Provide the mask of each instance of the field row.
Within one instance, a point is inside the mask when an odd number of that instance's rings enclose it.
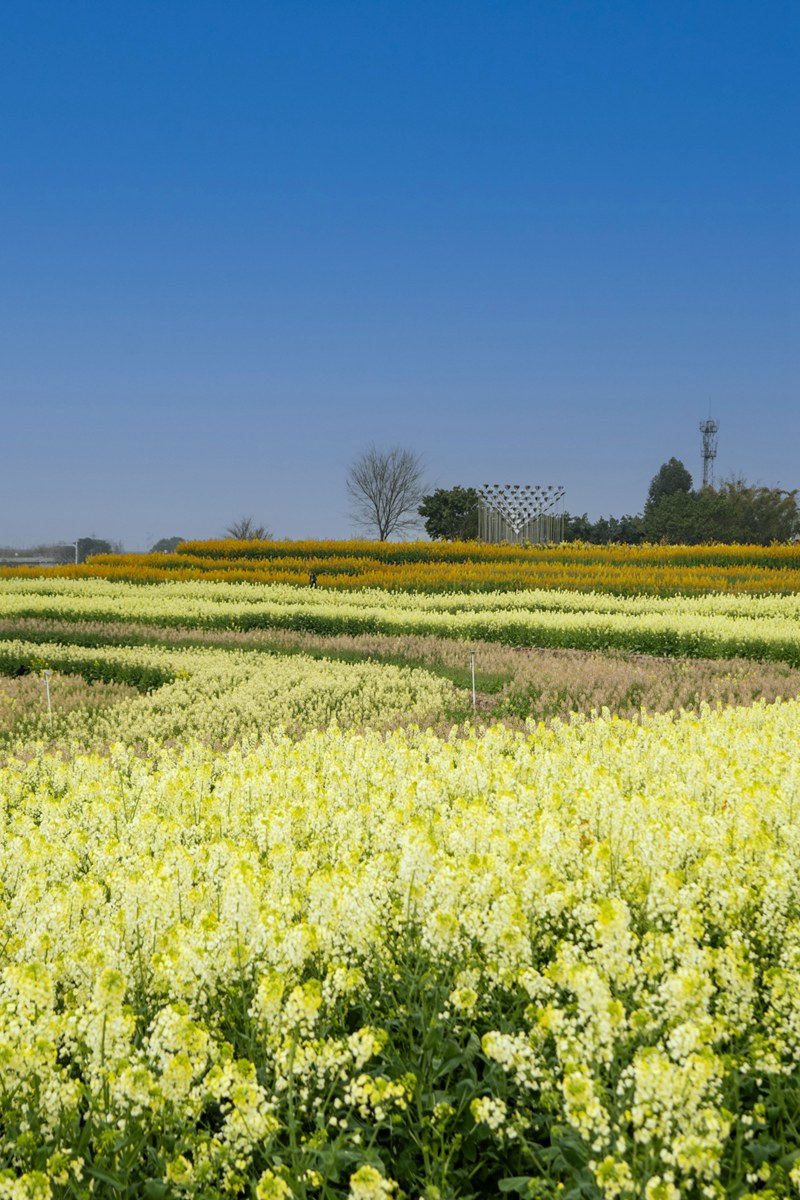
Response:
[[[335,723],[348,727],[466,716],[466,698],[446,680],[420,669],[385,664],[340,662],[298,655],[290,658],[240,650],[202,649],[167,649],[154,646],[89,648],[55,642],[30,642],[7,639],[0,641],[0,673],[11,674],[21,669],[58,671],[51,683],[52,721],[44,705],[26,707],[24,721],[0,722],[0,744],[7,752],[30,753],[49,745],[65,750],[94,748],[101,750],[113,745],[162,746],[197,740],[211,746],[229,746],[242,740],[255,745],[279,728],[295,734]],[[85,680],[128,685],[128,691],[110,705],[105,695],[85,696],[83,704],[65,703],[60,694],[60,675],[79,676]]]
[[[383,736],[328,730],[297,741],[268,736],[258,750],[159,752],[146,762],[130,754],[10,762],[0,769],[0,899],[5,937],[0,978],[1,1111],[6,1154],[21,1195],[323,1197],[522,1195],[617,1198],[744,1195],[756,1180],[783,1194],[798,1171],[797,1122],[800,1111],[800,770],[800,704],[787,703],[632,724],[602,720],[523,736],[497,726],[480,738],[443,739],[415,732]]]
[[[444,733],[456,721],[468,718],[477,725],[499,719],[509,724],[591,715],[605,709],[621,717],[638,720],[643,713],[697,710],[701,705],[746,704],[800,696],[800,670],[782,663],[654,657],[627,653],[534,648],[521,650],[487,642],[462,643],[456,640],[412,635],[318,635],[280,630],[211,630],[106,622],[26,621],[0,622],[0,673],[33,672],[0,684],[0,744],[22,746],[26,739],[61,747],[97,744],[95,710],[135,696],[135,689],[155,688],[185,668],[165,652],[190,649],[255,652],[265,657],[263,664],[250,657],[252,674],[276,675],[274,656],[303,656],[294,668],[278,667],[278,674],[292,673],[283,700],[283,712],[308,668],[304,657],[335,662],[420,668],[455,685],[427,698],[426,712],[420,702],[399,716],[397,705],[388,704],[385,717],[371,706],[360,722],[380,729],[424,719]],[[126,726],[139,733],[146,704],[113,715],[115,734],[107,731],[105,740],[124,741]],[[39,673],[44,663],[60,670],[49,682],[55,714],[52,735],[44,719],[44,688]],[[272,699],[261,723],[265,729],[280,716]],[[475,655],[476,706],[472,709],[470,651]],[[83,721],[73,714],[67,728],[61,717],[81,707],[87,708]],[[161,647],[156,661],[139,653],[143,646]],[[294,730],[308,728],[295,710],[289,725]],[[174,737],[181,725],[180,708],[175,707]],[[123,650],[112,657],[103,656],[108,646]],[[178,696],[182,705],[198,692]],[[313,726],[320,725],[315,705]],[[187,723],[197,737],[197,723]]]
[[[348,557],[384,563],[451,562],[547,562],[725,567],[749,566],[800,569],[800,547],[786,544],[764,545],[638,545],[616,544],[599,546],[582,543],[570,543],[529,546],[468,541],[433,541],[381,542],[373,540],[241,541],[225,539],[189,541],[180,544],[176,553],[191,559],[293,559],[306,561]]]
[[[562,546],[525,548],[474,543],[244,543],[228,542],[186,543],[174,554],[97,555],[84,565],[42,569],[8,568],[0,572],[0,577],[34,578],[45,573],[46,577],[101,578],[138,583],[194,580],[304,585],[314,571],[319,586],[326,589],[374,588],[418,592],[566,589],[622,595],[698,595],[710,592],[794,594],[800,591],[800,546],[759,547],[606,547]]]
[[[0,621],[39,620],[109,622],[236,630],[279,629],[320,634],[411,634],[496,642],[507,645],[599,649],[611,648],[650,654],[719,658],[746,657],[800,665],[800,596],[714,596],[673,598],[589,596],[574,592],[543,591],[507,594],[413,595],[375,592],[338,593],[282,586],[200,583],[141,586],[104,581],[10,580],[0,586]]]

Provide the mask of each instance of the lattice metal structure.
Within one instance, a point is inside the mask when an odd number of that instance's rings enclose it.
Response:
[[[713,461],[717,454],[717,437],[719,426],[717,422],[710,418],[700,423],[699,428],[703,436],[703,488],[713,485]]]
[[[566,490],[560,485],[516,485],[484,484],[476,489],[480,498],[479,515],[479,539],[494,543],[502,542],[543,544],[564,541],[564,514],[561,504]]]

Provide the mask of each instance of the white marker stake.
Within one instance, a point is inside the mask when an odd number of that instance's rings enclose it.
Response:
[[[45,684],[48,709],[49,725],[52,733],[53,721],[50,688],[50,678],[52,671],[46,668],[43,673]]]
[[[471,671],[472,679],[472,697],[473,711],[476,711],[476,695],[475,672],[475,652],[470,652]]]

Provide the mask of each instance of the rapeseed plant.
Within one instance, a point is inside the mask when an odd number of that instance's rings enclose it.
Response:
[[[797,1171],[800,1046],[800,813],[796,759],[800,704],[788,702],[628,723],[611,717],[514,733],[501,726],[446,738],[414,729],[383,735],[326,728],[297,740],[276,732],[224,752],[196,744],[137,755],[122,745],[104,754],[8,759],[0,769],[0,922],[0,1194],[11,1196],[423,1196],[721,1196],[768,1187],[787,1195]]]

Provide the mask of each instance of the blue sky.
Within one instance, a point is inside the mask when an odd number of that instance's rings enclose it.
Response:
[[[282,536],[347,536],[351,531],[344,481],[348,464],[369,443],[407,446],[424,456],[430,486],[497,482],[564,483],[568,510],[593,515],[640,511],[651,475],[673,454],[700,474],[700,420],[710,412],[720,421],[718,474],[800,487],[800,138],[800,3],[792,2],[400,0],[230,0],[9,0],[0,7],[0,389],[4,458],[0,481],[0,545],[104,535],[138,549],[165,535],[219,536],[230,521],[249,513]]]

